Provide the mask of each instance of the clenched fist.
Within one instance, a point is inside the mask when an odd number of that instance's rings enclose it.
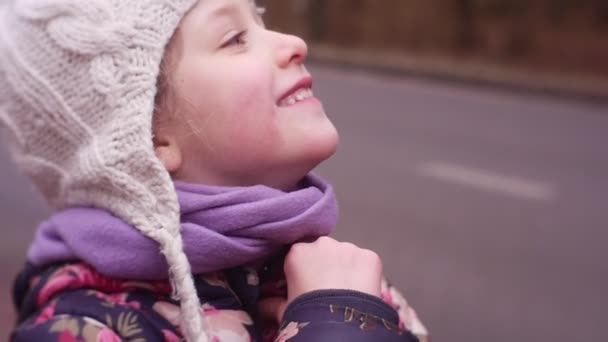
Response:
[[[293,245],[286,257],[284,267],[288,291],[288,298],[274,298],[265,300],[260,303],[261,312],[267,317],[271,317],[280,321],[286,306],[299,296],[312,291],[333,289],[338,290],[344,289],[362,292],[380,297],[383,269],[380,257],[372,251],[360,248],[353,244],[340,242],[328,237],[322,237],[311,243],[298,243]]]

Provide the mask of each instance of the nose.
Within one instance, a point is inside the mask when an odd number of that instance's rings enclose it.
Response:
[[[294,64],[299,65],[304,63],[308,54],[308,47],[305,41],[297,36],[287,34],[277,33],[277,48],[276,52],[278,65],[283,68]]]

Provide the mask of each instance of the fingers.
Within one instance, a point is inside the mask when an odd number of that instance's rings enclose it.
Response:
[[[321,237],[310,243],[298,243],[293,245],[285,258],[284,271],[288,285],[288,299],[292,300],[305,293],[317,290],[332,289],[344,289],[355,290],[379,296],[382,271],[382,262],[378,254],[369,250],[360,248],[352,243],[338,241],[329,237]]]

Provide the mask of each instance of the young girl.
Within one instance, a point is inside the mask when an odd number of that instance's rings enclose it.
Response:
[[[40,225],[28,253],[28,262],[15,283],[14,296],[19,316],[11,341],[288,341],[413,341],[426,338],[425,330],[400,294],[384,282],[377,254],[325,237],[335,228],[337,213],[332,187],[309,172],[335,152],[338,135],[312,91],[312,79],[304,67],[308,47],[301,39],[266,29],[254,2],[246,0],[7,0],[0,8],[0,121],[7,134],[15,160],[55,209],[54,215]]]

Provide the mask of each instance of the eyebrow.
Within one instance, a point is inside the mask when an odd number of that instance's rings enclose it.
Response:
[[[223,4],[218,6],[209,13],[209,17],[216,16],[226,15],[236,11],[240,10],[240,4],[233,2],[229,2],[231,3]],[[253,0],[249,0],[247,1],[252,13],[256,15],[258,14],[257,9],[261,7],[257,3],[257,1]]]
[[[228,17],[239,11],[239,5],[236,3],[231,1],[229,2],[223,2],[211,9],[202,16],[201,16],[196,19],[195,30],[201,32],[208,32],[207,25],[211,25],[215,26],[218,21],[219,20],[225,17]]]
[[[243,5],[238,2],[232,1],[224,2],[216,7],[211,9],[205,16],[197,20],[197,31],[207,31],[203,30],[203,26],[210,24],[213,25],[220,19],[224,17],[229,17],[233,15],[241,12],[241,6]],[[255,0],[248,0],[246,5],[250,6],[250,12],[254,18],[260,16],[256,9],[257,9]]]
[[[229,2],[231,3],[221,5],[214,9],[209,13],[209,18],[228,15],[239,11],[239,5],[233,2]]]

